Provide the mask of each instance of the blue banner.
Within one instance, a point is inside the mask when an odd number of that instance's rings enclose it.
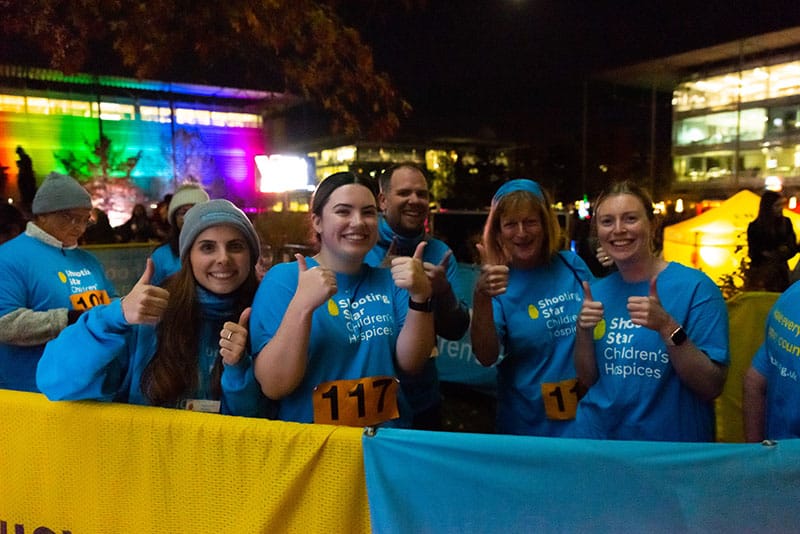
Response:
[[[373,436],[362,437],[372,529],[381,533],[504,532],[581,532],[604,533],[633,532],[796,532],[800,521],[800,440],[786,440],[769,447],[759,444],[697,444],[654,442],[620,442],[381,429]]]
[[[468,385],[484,392],[493,393],[496,388],[496,371],[494,367],[487,368],[482,366],[473,355],[469,331],[460,340],[454,341],[439,338],[437,347],[439,355],[436,361],[441,381],[452,382]],[[458,299],[463,301],[469,306],[471,315],[473,290],[480,271],[480,266],[472,264],[458,263],[458,280],[453,285],[453,289]]]

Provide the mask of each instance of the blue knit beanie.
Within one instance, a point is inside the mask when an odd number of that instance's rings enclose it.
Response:
[[[254,266],[260,254],[260,243],[258,235],[254,227],[248,217],[230,201],[223,199],[216,199],[194,205],[186,214],[184,218],[184,223],[179,236],[179,247],[180,257],[183,258],[188,252],[198,235],[212,226],[225,225],[232,226],[241,231],[248,243],[251,253],[251,262]]]
[[[36,215],[78,208],[92,209],[91,195],[72,177],[54,172],[50,172],[37,191],[32,203],[32,213]]]

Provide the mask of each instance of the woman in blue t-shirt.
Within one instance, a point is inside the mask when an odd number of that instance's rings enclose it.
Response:
[[[414,374],[422,369],[435,341],[430,301],[431,287],[421,261],[424,243],[417,247],[414,257],[398,257],[392,260],[391,269],[369,267],[363,260],[377,240],[378,209],[373,191],[353,173],[333,174],[321,182],[312,199],[311,224],[319,243],[319,253],[311,257],[296,254],[297,262],[276,265],[267,273],[256,294],[251,321],[251,334],[255,357],[255,374],[264,394],[271,399],[280,400],[279,420],[365,426],[384,422],[395,425],[407,425],[409,416],[396,382],[397,369]]]
[[[257,284],[254,269],[259,249],[259,238],[247,216],[229,201],[220,199],[196,205],[187,212],[180,236],[181,269],[161,287],[151,284],[155,264],[148,258],[145,273],[125,297],[108,305],[94,307],[47,345],[37,370],[37,385],[50,400],[93,399],[252,416],[266,415],[267,404],[255,381],[247,348],[249,307]]]
[[[582,282],[592,280],[593,276],[583,260],[574,253],[560,250],[559,227],[550,203],[538,184],[534,181],[519,179],[505,183],[496,193],[484,228],[482,244],[478,245],[482,262],[481,272],[474,291],[471,341],[476,358],[485,366],[497,364],[498,374],[497,432],[501,433],[560,437],[568,430],[574,419],[579,392],[572,357],[577,314],[583,297]]]
[[[651,198],[635,184],[623,182],[613,186],[596,201],[594,219],[600,245],[619,270],[585,288],[585,298],[579,315],[575,351],[575,363],[579,380],[590,389],[578,405],[575,436],[588,438],[672,441],[712,441],[714,437],[713,400],[722,392],[729,360],[727,309],[720,290],[708,276],[698,270],[665,260],[653,252],[653,238],[657,229]]]

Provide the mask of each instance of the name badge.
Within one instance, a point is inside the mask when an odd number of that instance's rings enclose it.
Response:
[[[70,300],[74,310],[87,310],[95,306],[102,304],[107,304],[111,301],[106,290],[92,290],[70,295]]]
[[[397,398],[399,382],[396,378],[389,376],[375,376],[352,380],[341,380],[325,382],[316,386],[313,392],[314,423],[362,427],[375,425],[399,417]]]
[[[187,399],[185,402],[185,409],[191,411],[210,413],[219,413],[221,408],[221,401],[217,400],[199,399]]]
[[[541,383],[541,391],[545,410],[546,418],[553,420],[570,420],[575,418],[579,396],[577,379],[575,378],[553,383]]]

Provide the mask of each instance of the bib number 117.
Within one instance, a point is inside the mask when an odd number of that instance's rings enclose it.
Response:
[[[353,426],[370,426],[399,417],[397,402],[397,393],[399,384],[396,378],[388,376],[375,376],[352,380],[340,380],[327,382],[320,384],[314,389],[313,395],[314,423]]]

